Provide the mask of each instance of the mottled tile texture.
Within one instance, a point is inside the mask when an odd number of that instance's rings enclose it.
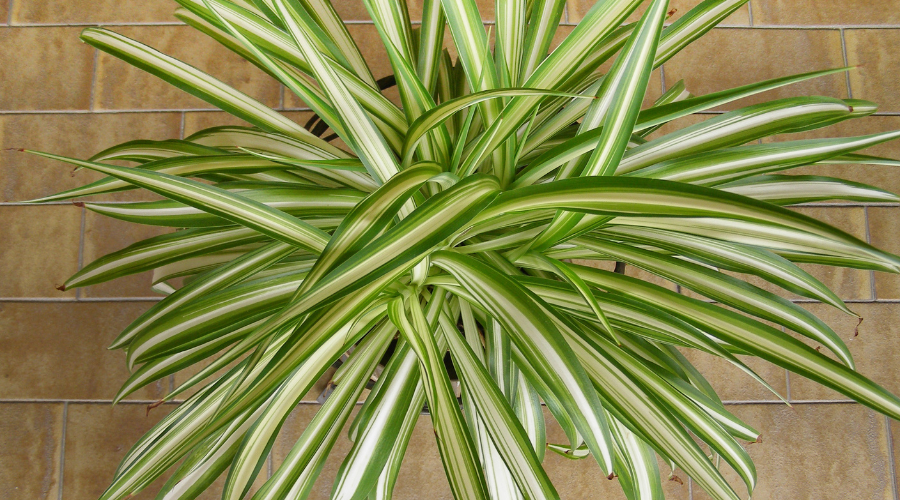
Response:
[[[98,174],[13,150],[27,148],[83,158],[124,140],[182,138],[209,127],[247,123],[79,41],[78,34],[86,26],[101,24],[192,64],[302,124],[312,116],[303,102],[259,70],[172,17],[173,0],[0,0],[0,232],[0,498],[15,500],[93,500],[101,494],[127,450],[148,429],[176,407],[171,403],[147,412],[146,406],[198,371],[198,365],[152,384],[113,407],[109,403],[128,374],[123,353],[104,349],[123,328],[156,301],[148,272],[79,290],[56,290],[79,268],[104,255],[168,230],[109,219],[72,205],[32,206],[17,204],[99,179]],[[751,0],[728,17],[722,25],[653,72],[645,106],[681,79],[695,96],[784,75],[850,65],[851,71],[792,85],[722,106],[720,112],[764,101],[808,94],[871,100],[879,104],[879,115],[816,130],[765,139],[779,141],[871,134],[900,128],[900,0]],[[846,397],[767,362],[749,358],[746,363],[779,394],[794,401],[791,408],[778,403],[777,396],[731,364],[703,353],[685,350],[685,357],[704,373],[734,414],[762,432],[762,442],[747,446],[760,474],[754,500],[859,498],[897,500],[896,470],[900,467],[900,424],[846,401]],[[900,394],[900,275],[803,264],[803,268],[835,290],[864,321],[824,305],[801,302],[846,341],[861,373]],[[892,205],[831,204],[798,208],[797,212],[822,220],[890,252],[900,253],[900,207]],[[395,490],[395,499],[451,499],[428,415],[422,415],[415,430]],[[548,452],[544,465],[563,499],[624,499],[616,479],[608,480],[591,458],[574,462]],[[385,51],[362,0],[336,0],[335,7],[377,78],[392,73]],[[841,177],[900,193],[900,179],[895,166],[833,164],[795,169],[790,173]],[[334,372],[330,369],[290,416],[271,451],[271,465],[277,468],[320,406],[314,403]],[[335,475],[352,444],[342,432],[310,498],[328,498]],[[670,480],[667,465],[660,464],[667,498],[681,500],[709,498],[681,470]],[[569,0],[553,45],[558,45],[596,0]],[[652,139],[716,115],[703,114],[684,117],[654,133]],[[866,149],[865,153],[900,159],[900,140]],[[475,1],[493,40],[494,0]],[[113,202],[153,199],[152,195],[131,191],[98,197]],[[673,23],[701,0],[670,0]],[[676,291],[675,284],[629,266],[628,274]],[[753,277],[742,276],[754,284],[794,300],[800,298]],[[547,414],[549,442],[563,442],[566,437]],[[415,24],[422,18],[423,0],[409,1],[409,17]],[[159,480],[134,498],[151,499],[163,484]],[[200,499],[219,498],[224,475]],[[736,475],[723,464],[723,475],[746,497]],[[257,478],[254,490],[268,477],[268,465]],[[582,262],[612,270],[612,262]],[[646,3],[626,20],[637,21]],[[398,103],[396,88],[384,93]],[[819,344],[797,336],[814,349]]]

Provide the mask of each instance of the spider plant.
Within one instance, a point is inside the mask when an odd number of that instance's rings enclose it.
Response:
[[[242,56],[295,93],[316,115],[305,127],[190,65],[107,29],[87,28],[83,41],[141,68],[253,125],[208,128],[182,140],[126,142],[86,160],[33,152],[106,175],[96,182],[35,201],[44,202],[145,188],[167,200],[136,203],[84,203],[89,210],[126,221],[178,229],[104,256],[69,278],[65,288],[82,287],[153,269],[154,289],[166,295],[117,337],[110,348],[124,349],[132,373],[115,399],[190,366],[199,365],[165,400],[196,390],[135,445],[122,462],[102,500],[125,499],[173,469],[160,498],[192,499],[227,471],[223,499],[246,498],[289,414],[329,368],[338,363],[331,394],[253,499],[305,498],[347,422],[353,446],[333,481],[333,499],[390,498],[413,428],[427,406],[451,492],[457,498],[559,498],[541,463],[547,450],[596,461],[604,475],[617,476],[627,499],[663,498],[658,461],[681,470],[715,499],[738,499],[717,465],[732,469],[751,493],[758,478],[744,445],[758,439],[758,432],[734,416],[682,352],[693,348],[726,360],[763,385],[767,384],[737,356],[755,356],[827,386],[885,415],[900,419],[900,400],[857,372],[844,340],[820,319],[783,297],[744,281],[751,274],[784,290],[854,314],[833,291],[796,264],[811,263],[898,273],[900,258],[784,206],[821,200],[898,201],[897,196],[874,187],[833,178],[780,174],[796,166],[833,163],[897,163],[854,152],[899,137],[900,133],[782,142],[758,141],[768,136],[816,129],[874,113],[873,102],[827,97],[795,97],[743,107],[664,134],[660,126],[761,92],[842,71],[846,68],[789,76],[695,97],[680,82],[643,107],[651,72],[744,4],[746,0],[705,0],[670,24],[667,0],[600,0],[552,51],[565,1],[496,0],[496,22],[486,28],[473,0],[424,0],[421,23],[413,24],[401,0],[364,0],[390,61],[394,77],[377,81],[328,0],[180,0],[176,16]],[[630,265],[704,297],[703,301],[624,273]],[[565,432],[567,443],[546,443],[545,410]],[[395,84],[400,99],[391,100],[381,91]],[[446,30],[452,38],[452,53],[443,45]],[[350,419],[366,387],[372,389]],[[641,20],[622,24],[637,10]],[[608,261],[609,271],[588,261]],[[449,373],[459,377],[458,395]]]

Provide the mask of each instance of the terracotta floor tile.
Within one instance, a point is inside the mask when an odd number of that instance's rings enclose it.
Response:
[[[871,243],[877,248],[895,254],[900,253],[900,246],[897,241],[896,235],[900,232],[900,207],[868,207],[868,212]],[[900,299],[900,275],[882,272],[875,272],[875,296],[880,299]]]
[[[72,206],[2,206],[0,210],[0,270],[5,278],[0,285],[0,297],[34,297],[75,298],[74,291],[61,292],[56,289],[78,270],[78,257],[82,210]]]
[[[834,500],[850,498],[892,499],[884,418],[861,406],[839,404],[817,405],[797,404],[792,408],[776,404],[761,405],[739,405],[730,407],[734,414],[761,432],[762,442],[746,446],[757,468],[758,483],[753,495],[754,500],[777,500],[791,498]],[[737,476],[723,465],[723,473],[743,496],[747,490],[739,488]],[[710,498],[694,483],[693,500],[706,500]]]
[[[859,336],[853,336],[858,320],[832,307],[820,304],[803,304],[806,308],[824,320],[846,342],[857,366],[857,371],[873,380],[895,394],[900,394],[900,366],[896,361],[900,356],[900,328],[897,324],[897,318],[900,313],[900,304],[890,303],[859,303],[848,305],[851,309],[865,318],[859,326]],[[848,399],[846,396],[795,374],[791,374],[790,380],[792,400]],[[819,345],[813,342],[807,342],[813,345]]]
[[[0,177],[4,180],[0,185],[0,201],[5,202],[23,201],[49,195],[94,181],[103,176],[85,169],[75,172],[73,166],[61,162],[7,149],[12,148],[24,148],[78,158],[85,159],[113,145],[136,139],[160,140],[178,138],[180,126],[180,113],[111,113],[107,114],[54,114],[50,115],[30,114],[0,115]],[[123,200],[136,195],[137,191],[101,195],[103,200]]]
[[[166,54],[208,72],[217,78],[271,107],[279,105],[280,85],[271,77],[205,35],[187,26],[126,26],[113,29],[118,33],[146,44]],[[131,66],[109,54],[101,53],[98,58],[95,92],[95,108],[100,109],[154,109],[211,108],[214,107],[148,73]]]
[[[17,0],[13,3],[12,24],[29,23],[39,24],[54,23],[99,23],[132,22],[172,22],[176,21],[172,13],[178,5],[170,0],[153,0],[144,2],[103,0],[99,1],[78,1],[56,0],[47,1],[31,0]]]
[[[0,303],[0,398],[13,399],[88,399],[111,400],[129,375],[123,351],[107,351],[108,344],[132,321],[148,308],[147,302],[62,303]],[[129,399],[156,400],[168,392],[168,380],[163,383],[151,385],[134,393]]]
[[[878,104],[880,111],[900,111],[900,85],[896,77],[900,64],[895,56],[895,49],[900,43],[900,30],[878,29],[858,30],[845,30],[847,58],[848,64],[858,68],[850,73],[850,85],[854,98],[870,100]]]
[[[172,228],[139,224],[112,218],[87,210],[85,221],[84,265],[88,265],[95,260],[108,254],[117,251],[137,242],[155,236],[171,232]],[[150,289],[151,285],[152,271],[147,271],[142,273],[123,277],[84,288],[83,293],[85,297],[160,297]]]
[[[851,0],[843,2],[834,2],[819,0],[751,0],[754,25],[863,25],[896,24],[900,21],[900,4],[895,0]]]
[[[98,498],[109,485],[119,463],[142,435],[175,408],[170,404],[153,409],[148,415],[144,404],[122,404],[115,406],[104,404],[70,404],[68,409],[65,445],[65,461],[62,498],[66,500],[86,500]],[[162,487],[164,480],[158,480],[132,498],[141,500],[154,498],[155,493]]]
[[[0,46],[18,48],[0,52],[0,110],[57,110],[88,109],[91,101],[91,86],[94,49],[82,43],[78,37],[81,28],[59,27],[2,27],[0,31]]]
[[[63,427],[63,404],[59,403],[48,404],[34,403],[2,403],[0,407],[0,496],[9,500],[54,500],[58,497],[61,446]]]
[[[806,30],[715,28],[664,64],[667,87],[683,78],[687,90],[695,95],[702,95],[769,79],[801,73],[844,66],[839,30]],[[776,89],[730,103],[720,108],[730,110],[766,101],[789,97],[807,95],[821,95],[842,98],[847,97],[846,78],[840,73]]]

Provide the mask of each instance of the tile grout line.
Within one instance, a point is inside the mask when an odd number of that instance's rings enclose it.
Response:
[[[665,94],[667,90],[666,80],[665,77],[664,64],[659,67],[660,72],[661,88],[661,94]]]
[[[849,66],[846,44],[845,35],[845,30],[842,28],[840,31],[841,44],[843,61],[845,67]],[[845,71],[844,73],[847,87],[848,97],[852,99],[853,97],[850,78],[850,71]]]
[[[871,238],[870,223],[869,212],[868,207],[863,207],[864,212],[865,232],[866,243],[871,244]],[[877,301],[877,296],[874,270],[869,270],[870,288],[870,295],[873,300]]]
[[[58,496],[58,500],[62,500],[63,496],[63,482],[65,458],[65,447],[67,424],[68,402],[63,402],[63,415],[61,435],[60,454],[59,475]]]
[[[99,54],[99,49],[95,48],[92,61],[92,73],[90,90],[89,103],[89,111],[93,113],[95,106],[95,92],[97,76],[97,66]]]
[[[11,26],[11,24],[13,9],[14,0],[8,0],[8,7],[7,5],[8,11],[7,15],[6,24],[7,26]]]
[[[85,236],[86,220],[86,208],[81,206],[81,218],[80,227],[79,244],[77,256],[77,266],[79,271],[83,268]],[[81,293],[82,287],[76,288],[75,300],[77,301],[81,299]]]
[[[747,3],[748,13],[748,19],[749,25],[750,27],[754,27],[753,11],[752,6],[752,1],[748,1]]]
[[[183,140],[185,136],[185,126],[186,112],[182,111],[181,114],[180,118],[179,133],[179,138]]]
[[[894,500],[900,500],[900,492],[898,492],[898,486],[896,465],[891,424],[891,419],[886,415],[883,416],[885,423],[888,454],[890,478],[893,496]]]
[[[0,297],[0,303],[33,302],[51,303],[54,302],[72,303],[79,302],[152,302],[161,300],[165,297],[149,296],[115,296],[111,297],[88,297],[77,300],[68,298],[46,297]],[[900,304],[900,298],[896,299],[843,299],[846,304]],[[801,298],[799,299],[788,299],[795,304],[820,304],[822,303],[814,299],[809,299]],[[709,304],[717,304],[717,301],[710,299],[696,299]]]

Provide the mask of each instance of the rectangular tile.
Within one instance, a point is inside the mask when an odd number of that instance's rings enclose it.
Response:
[[[0,110],[60,110],[87,109],[90,105],[94,49],[79,40],[80,28],[60,27],[0,27],[0,46],[15,49],[0,51]]]
[[[871,299],[871,273],[865,270],[836,267],[813,264],[799,264],[802,268],[821,281],[843,299]],[[848,233],[863,241],[866,241],[866,233],[865,210],[860,207],[798,207],[793,210],[831,225]]]
[[[280,85],[271,77],[205,35],[188,26],[131,26],[115,28],[116,32],[144,43],[166,54],[210,73],[215,77],[271,107],[278,106],[280,97]],[[95,92],[95,109],[158,109],[211,108],[214,107],[167,83],[108,54],[100,53],[97,62],[97,74]]]
[[[178,4],[170,0],[155,0],[139,2],[124,2],[111,0],[85,1],[52,0],[48,1],[30,0],[17,0],[13,3],[12,24],[102,23],[172,22],[177,21],[172,14]]]
[[[56,289],[78,270],[78,256],[82,213],[82,209],[71,206],[0,206],[0,271],[5,278],[0,283],[0,297],[37,297],[74,298],[74,291],[62,292]]]
[[[897,240],[896,234],[900,234],[900,207],[871,207],[867,208],[871,243],[877,248],[895,254],[900,253],[900,245]],[[875,272],[875,296],[880,299],[900,299],[900,275],[882,272]]]
[[[9,500],[56,500],[58,497],[61,447],[63,427],[63,404],[17,403],[0,403],[0,497]]]
[[[7,303],[0,303],[0,399],[88,399],[111,400],[129,375],[123,351],[108,351],[107,346],[124,328],[148,308],[148,303],[121,302],[91,303]],[[135,392],[129,399],[156,400],[168,392],[168,381],[164,380]]]
[[[804,304],[804,307],[824,320],[846,343],[854,359],[858,371],[895,394],[900,394],[900,347],[896,341],[900,332],[896,319],[900,310],[900,304],[892,303],[860,303],[847,305],[864,319],[858,326],[858,336],[853,336],[859,320],[832,307],[820,304]],[[844,395],[792,373],[790,380],[792,398],[800,400],[849,399]],[[813,342],[807,342],[814,346],[819,345]],[[822,352],[830,355],[823,347]]]
[[[870,100],[878,104],[880,111],[900,111],[900,83],[896,77],[900,64],[895,50],[900,42],[900,29],[869,29],[859,30],[845,30],[845,38],[848,64],[856,67],[850,74],[850,86],[854,98]]]
[[[683,79],[688,91],[695,95],[702,95],[768,79],[819,70],[844,66],[839,30],[801,30],[724,28],[714,29],[690,45],[664,65],[667,88]],[[843,98],[847,97],[846,78],[841,74],[835,74],[773,90],[733,102],[719,108],[729,110],[771,100],[804,95],[819,95]]]
[[[595,0],[568,0],[567,4],[568,20],[569,23],[576,23],[582,20],[587,13],[596,2]],[[675,12],[667,19],[667,23],[672,23],[696,6],[703,0],[670,0],[669,5],[670,13],[673,9]],[[743,5],[722,22],[723,25],[749,25],[748,7]],[[645,10],[648,3],[644,3],[633,13],[626,19],[626,23],[637,22]]]
[[[62,500],[85,500],[98,498],[110,484],[117,467],[128,451],[142,435],[174,409],[174,405],[163,405],[147,412],[145,405],[133,404],[122,404],[114,406],[106,404],[69,404],[67,415]],[[152,499],[165,481],[157,480],[141,492],[128,498],[139,500]]]
[[[751,0],[754,26],[763,25],[865,25],[896,24],[900,23],[900,3],[895,0],[852,0],[841,2],[830,2],[824,3],[817,0]]]
[[[171,232],[173,228],[145,225],[116,219],[87,210],[85,218],[84,247],[83,263],[87,265],[99,258],[145,239]],[[83,297],[159,297],[151,288],[152,270],[141,273],[127,276],[110,281],[83,288]]]
[[[856,498],[888,500],[893,498],[891,486],[884,420],[880,415],[858,405],[831,404],[827,405],[795,405],[791,408],[781,405],[733,405],[730,410],[761,433],[762,442],[745,446],[756,466],[759,481],[753,493],[753,499],[768,500],[795,498],[833,500]],[[734,473],[724,463],[720,469],[742,498],[746,497],[746,489]],[[693,500],[706,500],[711,498],[694,483]],[[847,472],[858,470],[867,471],[860,474]]]
[[[71,165],[8,149],[13,148],[25,148],[78,158],[85,159],[113,145],[136,139],[160,140],[178,138],[180,126],[180,113],[105,113],[101,114],[33,114],[0,115],[0,177],[3,181],[0,185],[0,202],[18,202],[49,195],[97,180],[102,176],[85,169],[75,171]],[[135,199],[138,190],[104,195],[97,198],[105,200]]]

